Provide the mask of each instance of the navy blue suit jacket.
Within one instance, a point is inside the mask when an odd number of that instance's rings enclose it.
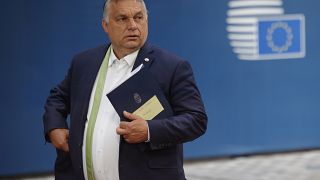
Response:
[[[182,143],[191,141],[202,135],[206,131],[207,123],[207,118],[202,100],[194,79],[192,70],[189,63],[165,51],[146,43],[141,49],[135,62],[133,70],[143,62],[146,69],[147,67],[158,82],[170,104],[175,115],[164,119],[155,119],[148,122],[151,141],[147,143],[129,144],[122,140],[120,144],[119,167],[120,180],[136,179],[143,180],[180,180],[185,179],[183,168],[183,150]],[[55,173],[56,179],[84,179],[82,163],[82,148],[85,124],[87,120],[87,113],[91,92],[100,66],[107,50],[108,46],[106,45],[77,54],[72,61],[71,66],[64,80],[58,85],[51,90],[45,105],[45,112],[43,117],[46,140],[50,141],[47,136],[49,131],[58,128],[65,128],[69,129],[69,152],[64,152],[57,149],[57,157],[55,165]],[[70,126],[69,128],[66,119],[70,114]],[[149,63],[144,61],[145,57],[149,59]]]

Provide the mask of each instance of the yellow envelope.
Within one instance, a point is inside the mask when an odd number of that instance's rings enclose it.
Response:
[[[134,112],[132,113],[136,115],[137,115],[146,120],[151,120],[161,112],[164,110],[164,109],[159,100],[157,97],[158,96],[154,96],[146,102],[139,108]]]

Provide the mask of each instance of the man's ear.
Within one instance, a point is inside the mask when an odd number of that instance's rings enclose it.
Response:
[[[105,19],[102,19],[102,26],[105,32],[108,33],[108,25]]]

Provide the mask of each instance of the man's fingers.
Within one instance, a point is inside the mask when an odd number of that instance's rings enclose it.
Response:
[[[116,130],[117,134],[122,135],[125,141],[129,143],[137,143],[146,142],[144,141],[148,140],[148,125],[146,121],[140,117],[131,113],[124,111],[123,113],[126,119],[131,120],[131,122],[120,122],[119,126]]]
[[[121,122],[120,121],[119,127],[123,129],[126,129],[128,126],[129,122],[123,122],[125,121]]]
[[[69,137],[69,130],[67,129],[55,129],[51,131],[50,130],[49,136],[51,141],[55,148],[60,149],[67,152],[69,151],[68,141]]]
[[[128,134],[127,130],[119,127],[116,129],[117,134],[120,135],[124,135]]]
[[[65,143],[62,148],[65,152],[69,152],[69,147],[68,143]]]
[[[69,139],[69,130],[65,130],[66,134],[66,138]]]
[[[125,117],[130,120],[135,121],[133,120],[142,119],[138,116],[133,114],[126,111],[123,112],[124,117]]]

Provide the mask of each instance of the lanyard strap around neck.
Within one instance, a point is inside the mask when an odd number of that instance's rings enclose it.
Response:
[[[87,127],[86,140],[86,164],[88,180],[94,180],[94,174],[92,156],[92,152],[93,134],[96,121],[101,101],[103,91],[107,73],[108,69],[109,60],[111,52],[111,45],[110,45],[105,56],[98,73],[98,79],[95,92],[93,104],[90,115]]]

